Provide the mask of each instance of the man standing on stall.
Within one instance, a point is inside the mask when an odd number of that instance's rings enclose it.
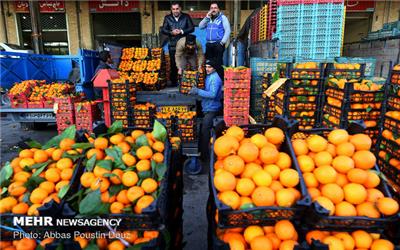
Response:
[[[206,52],[205,56],[207,60],[213,59],[218,65],[223,65],[223,55],[225,48],[225,46],[228,42],[230,36],[231,30],[229,22],[226,16],[221,12],[219,8],[218,3],[214,2],[210,4],[210,10],[205,18],[200,22],[199,27],[201,29],[206,29]],[[223,71],[222,67],[219,67],[216,69],[221,78],[223,78]]]
[[[177,86],[177,68],[175,59],[176,47],[178,40],[183,37],[194,31],[194,26],[193,22],[191,18],[188,14],[182,13],[181,7],[178,2],[173,2],[171,5],[171,14],[165,16],[164,19],[163,26],[161,32],[169,37],[169,42],[168,46],[171,63],[170,77],[172,86]]]
[[[203,72],[203,68],[204,56],[201,43],[197,41],[195,35],[190,34],[182,38],[177,42],[175,59],[178,70],[178,74],[181,75],[185,69],[188,62],[190,64],[191,70],[196,70],[196,63],[199,72]]]
[[[189,94],[194,95],[198,95],[201,99],[202,110],[204,115],[201,128],[200,147],[201,157],[203,161],[209,160],[209,146],[211,134],[211,129],[213,125],[213,119],[220,113],[222,109],[222,105],[221,101],[222,97],[222,81],[219,75],[216,71],[217,66],[219,66],[216,61],[210,60],[206,60],[206,70],[205,89],[203,90],[193,87],[189,92]]]

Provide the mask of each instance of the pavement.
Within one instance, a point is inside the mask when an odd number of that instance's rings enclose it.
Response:
[[[183,174],[183,181],[184,182],[183,195],[183,249],[198,250],[207,249],[207,231],[208,225],[206,213],[206,206],[209,192],[208,177],[208,164],[203,164],[203,170],[202,174],[196,175],[191,175]],[[30,138],[39,142],[44,143],[57,134],[56,125],[50,125],[40,130],[30,130],[22,128],[19,123],[15,123],[8,119],[1,116],[0,121],[0,146],[1,144],[0,158],[1,166],[3,166],[5,162],[10,161],[18,154],[18,149],[16,146],[19,142],[25,139]]]

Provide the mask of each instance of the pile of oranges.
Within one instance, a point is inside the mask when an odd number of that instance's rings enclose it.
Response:
[[[306,236],[307,243],[311,245],[313,240],[317,240],[324,244],[329,246],[329,249],[357,249],[380,250],[394,250],[394,244],[389,241],[385,239],[381,239],[379,234],[371,233],[362,230],[358,230],[350,233],[348,232],[331,232],[314,230],[307,233]]]
[[[280,145],[285,141],[285,134],[280,128],[274,127],[268,128],[264,134],[259,133],[254,135],[249,138],[245,138],[245,133],[241,127],[233,126],[227,129],[226,133],[217,139],[214,144],[214,150],[217,160],[214,165],[215,173],[213,177],[213,183],[218,193],[218,199],[228,206],[235,210],[258,206],[270,206],[291,207],[301,198],[301,194],[296,188],[299,184],[300,179],[299,174],[296,170],[292,168],[292,159],[287,153],[279,151]]]
[[[34,239],[28,238],[23,238],[19,240],[7,241],[0,241],[0,249],[9,250],[33,250],[37,249],[41,246],[43,248],[54,240],[53,238],[49,238],[42,240],[39,245]]]
[[[138,72],[142,72],[146,70],[147,65],[147,61],[145,60],[136,60],[138,61],[134,61],[132,67],[132,71]]]
[[[147,63],[147,71],[155,71],[160,70],[161,66],[161,59],[152,59],[154,60],[149,60]]]
[[[58,98],[63,97],[66,92],[67,92],[69,88],[67,84],[59,83],[51,83],[53,84],[49,84],[37,85],[32,88],[32,92],[29,98],[30,101],[42,101],[43,99],[44,98],[49,99],[54,98]]]
[[[149,49],[147,48],[135,48],[134,54],[133,58],[139,60],[145,59],[148,55],[149,53]]]
[[[293,139],[292,144],[309,193],[312,199],[327,210],[331,216],[362,216],[372,218],[379,218],[383,216],[391,216],[399,212],[399,205],[393,198],[385,197],[379,187],[381,180],[377,172],[375,171],[376,159],[375,155],[370,151],[372,143],[370,137],[364,134],[349,135],[347,131],[342,129],[337,129],[332,131],[328,134],[327,139],[322,136],[314,134],[309,136],[305,139]]]
[[[14,86],[10,89],[9,93],[12,95],[18,95],[23,93],[28,94],[30,93],[31,89],[31,88],[35,86],[41,82],[45,82],[43,81],[31,80],[27,80],[19,83],[14,84]]]
[[[275,249],[284,250],[292,250],[298,243],[298,234],[293,224],[287,220],[278,221],[274,226],[264,226],[252,225],[245,228],[235,228],[223,230],[217,228],[217,234],[218,238],[229,245],[230,249],[235,250],[249,249],[252,250],[271,250]]]
[[[155,139],[151,133],[145,133],[140,130],[134,130],[130,135],[126,136],[121,133],[115,134],[109,138],[101,137],[94,139],[88,138],[93,144],[93,148],[89,149],[86,154],[88,160],[95,156],[96,162],[93,169],[84,173],[80,179],[81,184],[83,187],[93,191],[99,189],[102,203],[109,204],[109,212],[113,214],[119,214],[128,212],[133,212],[139,214],[155,200],[154,196],[159,188],[162,176],[158,176],[158,179],[153,178],[155,173],[152,164],[162,164],[164,161],[164,151],[165,147],[164,143]],[[114,149],[118,146],[122,152],[121,160],[127,169],[121,169],[120,165],[113,164],[118,160],[107,154],[108,149]],[[148,146],[139,146],[135,144],[136,140],[140,137],[148,141]],[[110,167],[105,167],[98,162],[108,161],[112,163]],[[116,192],[112,192],[114,186],[120,186],[120,190]],[[135,151],[134,147],[138,147]]]
[[[84,150],[72,147],[76,142],[72,139],[62,139],[58,147],[54,147],[44,150],[36,148],[20,150],[19,156],[13,159],[8,167],[12,167],[12,175],[9,179],[10,183],[7,187],[7,192],[3,194],[0,203],[0,213],[8,213],[28,215],[38,215],[38,208],[53,200],[58,203],[60,202],[59,192],[64,188],[69,188],[71,178],[72,178],[76,165],[72,159],[66,157],[65,152],[69,155],[80,155]]]
[[[144,75],[143,79],[143,83],[146,85],[154,85],[158,82],[159,78],[159,74],[157,73],[145,72]]]
[[[123,48],[122,51],[121,60],[129,60],[133,58],[135,52],[135,48]]]
[[[134,62],[130,60],[121,60],[120,64],[119,65],[119,70],[122,71],[131,71],[132,68],[133,70]]]
[[[340,78],[341,79],[334,78],[330,78],[328,82],[331,86],[337,87],[341,89],[344,89],[347,82],[348,82],[353,85],[353,89],[357,91],[376,91],[381,90],[382,86],[384,85],[377,84],[369,80],[364,79],[360,81],[354,80],[355,79],[348,81],[346,79]]]

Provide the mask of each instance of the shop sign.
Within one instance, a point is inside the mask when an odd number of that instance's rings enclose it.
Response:
[[[346,3],[346,12],[373,12],[375,4],[374,1],[355,1],[347,0]]]
[[[100,0],[102,1],[92,0],[94,1],[89,1],[89,6],[90,12],[129,12],[138,11],[139,9],[139,1],[123,0]]]
[[[40,13],[48,13],[65,12],[65,5],[64,1],[39,1],[39,9]],[[29,2],[27,1],[15,1],[15,12],[20,13],[29,13]]]
[[[189,110],[188,106],[162,106],[158,107],[160,112],[165,113],[173,112],[177,113],[181,113],[188,112]]]
[[[187,12],[187,14],[189,14],[191,18],[203,18],[207,15],[207,11],[190,11],[192,12]]]

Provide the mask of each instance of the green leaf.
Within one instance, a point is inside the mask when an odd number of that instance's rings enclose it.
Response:
[[[107,133],[111,134],[115,134],[116,133],[122,132],[123,128],[123,124],[122,121],[118,120],[119,121],[116,121],[108,128]]]
[[[109,192],[110,197],[115,195],[120,192],[120,191],[124,189],[124,187],[121,183],[121,185],[114,185],[110,187]]]
[[[83,194],[84,190],[85,189],[83,189],[79,190],[79,191],[75,193],[67,199],[67,201],[71,201]]]
[[[45,248],[39,244],[38,244],[36,248],[34,249],[37,250],[44,250]]]
[[[113,173],[107,173],[103,174],[103,177],[109,177],[107,178],[118,177],[116,178],[120,179],[118,175]]]
[[[74,143],[76,144],[72,145],[72,148],[75,149],[80,148],[84,150],[90,148],[94,147],[93,146],[93,144],[91,143]]]
[[[101,160],[97,162],[96,165],[97,166],[99,166],[100,167],[111,171],[112,169],[112,161],[110,160]]]
[[[76,154],[72,155],[74,154],[69,154],[66,152],[65,151],[62,155],[63,158],[68,158],[72,160],[73,161],[75,161],[82,157],[82,155],[78,154]]]
[[[91,243],[87,245],[84,249],[85,250],[99,250],[99,248],[95,242],[91,242]]]
[[[122,161],[122,150],[118,147],[114,147],[112,148],[108,148],[105,150],[106,154],[114,159],[114,162],[117,168],[126,169],[126,167],[124,163]]]
[[[244,209],[254,208],[255,206],[251,203],[245,203],[247,204],[243,204],[240,208],[240,210],[246,210]]]
[[[43,163],[37,163],[29,167],[29,170],[33,169],[37,169],[42,167],[43,165],[47,166],[51,161],[52,160],[49,160]]]
[[[372,107],[370,105],[367,109],[366,107],[366,112],[370,112],[372,109]]]
[[[162,163],[157,163],[156,166],[156,170],[155,168],[158,177],[158,181],[161,181],[163,178],[167,170],[167,168],[166,164]]]
[[[59,190],[58,195],[58,197],[61,199],[65,198],[64,197],[67,193],[70,187],[70,184],[64,186]]]
[[[69,127],[65,130],[64,131],[61,135],[61,139],[69,138],[70,139],[75,139],[76,131],[76,127],[77,126],[73,125]]]
[[[3,185],[4,182],[10,178],[13,174],[13,169],[10,164],[10,162],[7,162],[5,166],[0,170],[0,185]]]
[[[86,170],[90,172],[93,171],[94,165],[95,167],[96,159],[96,154],[95,154],[93,155],[92,155],[88,161],[86,163]]]
[[[7,190],[7,187],[3,187],[1,193],[2,196],[6,191],[7,193],[8,188]]]
[[[38,185],[39,187],[39,184],[45,181],[45,179],[41,177],[37,176],[33,176],[28,179],[28,181],[23,185],[30,191],[34,190]]]
[[[154,122],[152,134],[155,139],[159,141],[165,142],[167,137],[167,132],[166,128],[158,121],[156,119]]]
[[[82,108],[82,104],[78,104],[77,107],[77,113],[78,111],[79,113]]]
[[[96,190],[91,192],[83,199],[82,200],[79,205],[79,213],[83,215],[96,215],[108,213],[108,210],[109,204],[106,204],[102,203],[101,198],[100,190],[98,189]]]
[[[39,176],[48,165],[51,161],[50,160],[44,163],[41,163],[41,167],[40,165],[39,167],[32,176],[35,177],[35,176]]]
[[[42,148],[45,149],[58,146],[61,140],[66,138],[75,139],[76,129],[75,125],[71,125],[73,126],[68,127],[63,133],[54,137],[47,142]]]
[[[58,250],[64,250],[64,244],[58,244],[57,248],[55,249]]]
[[[35,140],[31,140],[24,143],[29,146],[31,148],[40,148],[38,149],[42,148],[41,142],[40,144],[39,142]]]
[[[139,173],[138,171],[138,175],[139,179],[143,179],[150,178],[152,176],[152,172],[150,171],[140,171]]]
[[[136,145],[140,146],[138,147],[145,146],[149,146],[148,140],[146,136],[147,135],[143,135],[139,136],[136,140]]]

